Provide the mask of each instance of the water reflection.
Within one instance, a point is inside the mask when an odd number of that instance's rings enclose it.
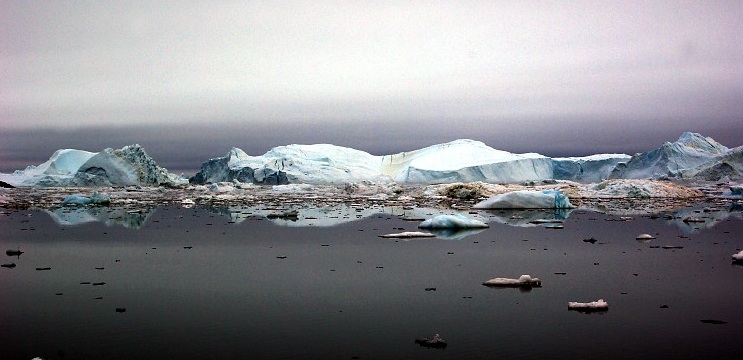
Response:
[[[66,207],[49,210],[44,210],[58,225],[69,226],[74,226],[94,222],[101,222],[108,226],[120,226],[133,229],[138,229],[145,225],[148,220],[155,211],[155,207],[149,207],[138,209],[112,208],[106,207],[78,207],[70,208]]]
[[[574,212],[588,209],[533,209],[511,210],[490,210],[472,211],[460,209],[416,208],[407,207],[340,203],[332,206],[316,207],[309,207],[305,204],[289,204],[285,207],[271,207],[266,205],[248,206],[223,206],[206,208],[210,211],[227,218],[230,223],[240,224],[249,219],[258,217],[267,219],[276,225],[292,227],[332,227],[382,214],[397,217],[416,223],[440,214],[459,214],[485,222],[493,222],[518,227],[551,227],[560,226]],[[100,207],[67,207],[44,210],[58,225],[73,226],[94,222],[101,222],[109,226],[120,226],[133,229],[138,229],[145,225],[155,211],[155,207],[132,208]],[[726,206],[703,204],[658,212],[640,214],[662,219],[686,233],[693,233],[712,228],[722,222],[731,219],[743,219],[743,207],[736,202]],[[483,230],[440,230],[435,233],[441,238],[450,239],[459,239],[478,233]],[[639,215],[635,212],[623,212],[611,211],[611,215]]]
[[[518,227],[527,227],[546,226],[562,222],[569,217],[573,209],[522,209],[520,210],[488,210],[489,218],[499,223],[505,224]]]

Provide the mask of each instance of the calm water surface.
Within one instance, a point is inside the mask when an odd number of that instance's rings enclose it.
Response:
[[[620,217],[583,211],[573,211],[561,230],[501,224],[494,220],[516,217],[507,213],[479,213],[490,217],[491,228],[456,240],[439,238],[407,241],[378,238],[382,234],[416,229],[417,223],[391,214],[379,214],[328,227],[296,225],[287,220],[269,220],[243,212],[225,216],[208,209],[172,208],[111,212],[106,223],[83,211],[55,221],[44,211],[9,211],[0,217],[0,246],[25,251],[19,258],[3,255],[2,264],[15,263],[16,268],[0,268],[0,359],[30,359],[36,356],[52,359],[250,358],[255,359],[422,359],[665,358],[740,358],[743,324],[743,267],[731,263],[731,255],[743,248],[743,224],[739,211],[718,216],[714,226],[687,225],[661,217],[636,216],[630,221],[613,221]],[[541,278],[544,287],[529,290],[484,288],[480,283],[494,277],[517,277],[523,273]],[[609,312],[587,314],[567,310],[567,301],[589,302],[602,298],[610,304]],[[415,344],[413,339],[437,333],[448,341],[447,349],[428,349]],[[634,240],[639,233],[655,234],[657,239],[644,243]],[[726,324],[708,324],[699,320],[721,320]],[[683,249],[662,249],[664,245],[679,246]],[[593,244],[582,240],[592,237],[598,240]]]

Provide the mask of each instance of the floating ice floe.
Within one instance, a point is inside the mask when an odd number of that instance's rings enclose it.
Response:
[[[384,238],[425,238],[436,237],[436,235],[434,234],[422,232],[401,232],[399,233],[393,233],[389,234],[379,235],[379,237]]]
[[[541,191],[527,190],[519,190],[497,195],[489,198],[474,205],[473,208],[478,209],[568,209],[573,207],[568,198],[558,189]]]
[[[636,237],[636,240],[641,241],[647,241],[655,239],[655,237],[649,234],[641,234]]]
[[[604,311],[608,310],[608,303],[603,300],[604,299],[600,299],[592,302],[568,302],[568,310],[589,311]]]
[[[417,227],[422,228],[428,228],[432,229],[439,228],[439,229],[446,228],[488,228],[487,224],[481,221],[469,218],[460,214],[455,214],[453,215],[439,215],[424,221]]]
[[[500,287],[541,287],[541,281],[537,278],[533,278],[529,275],[521,275],[518,279],[506,278],[496,278],[488,280],[481,284],[487,286]]]
[[[732,255],[732,258],[736,261],[743,261],[743,250],[737,253]]]
[[[67,196],[62,202],[60,206],[73,205],[104,205],[110,203],[110,197],[105,194],[102,195],[97,192],[93,192],[93,194],[89,197],[85,196],[81,194],[75,194]]]

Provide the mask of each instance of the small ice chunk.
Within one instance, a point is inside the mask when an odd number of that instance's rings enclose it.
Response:
[[[436,237],[436,235],[434,234],[422,232],[402,232],[400,233],[393,233],[389,234],[379,235],[379,237],[384,238],[419,238]]]
[[[732,255],[732,258],[736,261],[743,261],[743,250],[741,250],[741,251],[737,253]]]
[[[424,221],[419,225],[419,228],[488,228],[487,224],[481,221],[469,218],[460,214],[456,214],[452,215],[439,215]]]
[[[636,237],[636,240],[642,240],[640,241],[646,240],[650,240],[655,239],[655,237],[649,234],[641,234]]]
[[[568,302],[568,309],[576,310],[589,311],[597,311],[608,310],[608,303],[602,299],[598,299],[600,300],[585,303],[581,302]]]
[[[529,275],[521,275],[518,279],[506,278],[496,278],[485,281],[482,285],[488,286],[511,287],[541,287],[541,281],[537,278],[533,278]]]

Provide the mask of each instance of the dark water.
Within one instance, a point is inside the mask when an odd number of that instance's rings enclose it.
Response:
[[[743,247],[743,222],[737,216],[723,217],[708,229],[683,228],[665,218],[635,217],[630,221],[591,212],[573,212],[560,230],[537,227],[515,227],[491,221],[491,229],[457,240],[429,239],[406,241],[377,238],[381,234],[416,229],[417,224],[386,213],[331,227],[283,226],[260,217],[249,217],[240,223],[205,209],[162,208],[135,213],[119,212],[106,223],[94,221],[75,226],[61,225],[41,211],[10,212],[0,217],[0,246],[25,251],[19,258],[3,255],[2,263],[16,263],[16,268],[0,268],[0,359],[30,359],[35,356],[53,359],[249,358],[256,359],[411,359],[677,358],[698,359],[740,358],[743,326],[743,267],[731,264],[731,255]],[[523,273],[541,278],[544,287],[529,290],[484,288],[480,283],[494,277],[517,277]],[[567,310],[567,301],[589,302],[602,298],[610,304],[609,312],[588,314]],[[437,333],[449,342],[446,349],[428,349],[415,344],[413,339]],[[639,233],[657,234],[657,239],[644,244],[634,239]],[[684,246],[680,249],[653,248],[665,245]],[[702,323],[708,319],[728,322],[724,324]],[[598,240],[593,244],[581,240],[592,237]]]

